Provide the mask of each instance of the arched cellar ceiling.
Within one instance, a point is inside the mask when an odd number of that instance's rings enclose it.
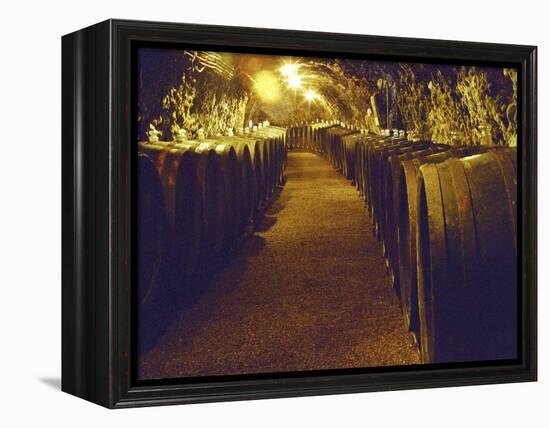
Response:
[[[313,58],[178,50],[174,49],[141,48],[138,54],[138,139],[145,139],[148,128],[156,127],[168,141],[179,128],[194,136],[201,128],[207,135],[225,134],[230,129],[237,129],[266,120],[281,126],[318,120],[337,120],[378,134],[386,128],[402,129],[416,138],[452,144],[515,144],[517,131],[516,116],[517,104],[516,71],[502,68],[390,62],[325,58]]]

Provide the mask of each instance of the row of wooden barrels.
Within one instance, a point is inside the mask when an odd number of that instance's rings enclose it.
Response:
[[[287,145],[294,150],[309,150],[323,155],[347,178],[355,185],[373,220],[375,232],[381,243],[391,283],[398,295],[407,328],[418,341],[422,362],[437,363],[516,359],[518,339],[517,198],[517,152],[515,148],[476,146],[453,147],[429,142],[410,142],[402,137],[373,135],[332,123],[317,123],[287,129]]]
[[[138,298],[141,316],[148,319],[154,312],[166,311],[179,300],[185,299],[192,278],[208,272],[231,251],[251,228],[278,186],[284,185],[286,162],[285,132],[282,128],[265,127],[240,136],[222,136],[200,140],[190,140],[179,142],[142,142],[138,144],[137,169],[137,236],[138,244],[137,265]]]

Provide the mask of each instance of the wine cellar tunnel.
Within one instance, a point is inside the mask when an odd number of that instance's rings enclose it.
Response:
[[[142,54],[138,108],[137,203],[137,263],[138,374],[141,379],[176,378],[202,376],[514,359],[517,351],[517,195],[517,176],[515,138],[515,83],[510,71],[499,69],[501,75],[484,88],[482,80],[497,74],[460,69],[453,80],[422,67],[353,65],[333,60],[309,59],[295,62],[278,58],[237,60],[225,54],[171,51],[151,60]],[[496,113],[504,126],[487,119],[454,129],[448,106],[435,113],[442,99],[433,97],[446,84],[463,93],[469,75],[477,90],[506,87],[513,96]],[[174,71],[188,70],[179,84],[157,77],[169,65]],[[252,80],[243,85],[243,73]]]

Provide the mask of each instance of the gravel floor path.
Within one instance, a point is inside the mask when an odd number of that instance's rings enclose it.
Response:
[[[373,235],[371,223],[354,187],[333,169],[325,159],[309,153],[289,153],[288,180],[283,191],[270,207],[255,234],[246,241],[224,269],[213,276],[207,289],[192,307],[175,319],[157,345],[139,360],[138,376],[143,379],[259,373],[412,364],[419,363],[418,350],[405,329],[397,298],[388,283],[379,244]]]

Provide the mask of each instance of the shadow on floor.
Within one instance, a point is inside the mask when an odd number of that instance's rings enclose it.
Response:
[[[58,377],[42,377],[37,379],[45,385],[57,390],[61,390],[61,379]]]
[[[271,198],[264,212],[260,214],[252,233],[233,249],[206,262],[198,274],[194,274],[189,277],[173,279],[173,285],[178,283],[177,290],[162,305],[163,309],[162,313],[156,312],[148,323],[138,327],[141,337],[138,351],[140,355],[155,347],[158,341],[166,331],[169,326],[183,310],[191,308],[202,296],[208,288],[213,276],[231,266],[236,278],[242,277],[248,268],[246,261],[249,257],[253,257],[260,254],[265,244],[265,239],[253,233],[258,232],[265,232],[272,228],[277,221],[277,213],[286,206],[281,200],[282,189],[277,189]],[[231,285],[238,286],[238,280]]]

